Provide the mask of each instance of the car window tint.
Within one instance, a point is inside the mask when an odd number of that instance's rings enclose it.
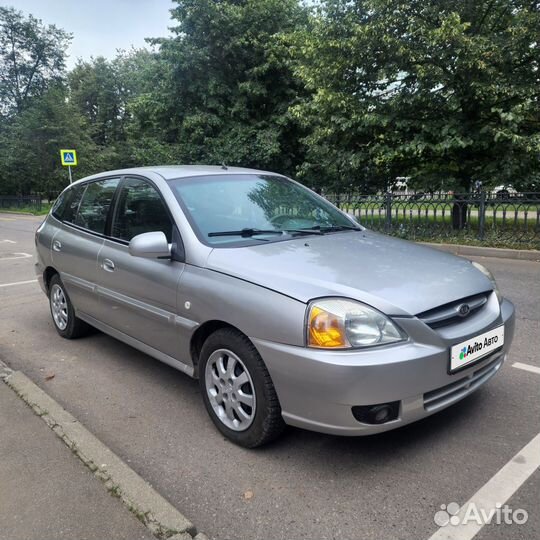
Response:
[[[62,214],[62,221],[73,222],[77,213],[81,199],[83,195],[86,188],[86,184],[79,184],[67,190],[66,205]]]
[[[104,234],[108,213],[114,193],[119,182],[119,179],[109,179],[102,181],[89,183],[84,194],[75,219],[73,223],[94,232]]]
[[[57,199],[52,207],[51,212],[53,216],[60,220],[62,220],[72,194],[72,190],[66,190],[61,193]]]
[[[146,181],[138,179],[126,179],[120,190],[112,230],[112,236],[124,240],[129,241],[135,236],[142,233],[160,231],[165,234],[170,244],[172,236],[172,223],[166,208],[157,190]]]

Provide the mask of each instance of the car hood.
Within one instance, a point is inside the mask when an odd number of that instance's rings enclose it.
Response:
[[[207,260],[207,268],[255,283],[304,302],[323,296],[339,296],[351,298],[367,303],[390,315],[414,315],[446,303],[492,289],[490,281],[466,260],[431,248],[370,231],[349,231],[318,236],[305,236],[286,241],[267,243],[253,246],[213,249]]]

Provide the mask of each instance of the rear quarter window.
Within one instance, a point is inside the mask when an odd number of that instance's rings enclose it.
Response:
[[[51,213],[54,217],[61,221],[72,222],[76,214],[83,194],[86,187],[86,185],[77,185],[63,191],[55,202],[52,208]]]
[[[73,191],[69,189],[61,193],[53,205],[51,210],[51,214],[56,218],[63,221],[63,216],[69,202],[69,199]]]

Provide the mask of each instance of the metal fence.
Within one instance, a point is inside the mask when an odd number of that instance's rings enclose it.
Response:
[[[0,195],[0,210],[5,209],[12,209],[16,210],[19,209],[28,208],[36,211],[40,211],[42,206],[42,202],[41,197],[37,196],[6,196]]]
[[[351,192],[336,194],[325,194],[326,198],[343,210],[356,217],[359,222],[369,228],[412,240],[462,240],[488,244],[494,246],[540,248],[540,193],[505,193],[499,196],[484,192],[460,194],[392,194],[364,195]]]

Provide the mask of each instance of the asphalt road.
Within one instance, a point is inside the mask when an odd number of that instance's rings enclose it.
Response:
[[[46,299],[35,282],[5,287],[1,285],[33,279],[33,259],[21,254],[33,254],[33,233],[40,219],[0,214],[0,358],[14,369],[21,370],[59,402],[210,537],[222,540],[291,539],[427,539],[438,529],[432,517],[442,504],[464,503],[540,431],[539,375],[511,367],[517,361],[540,367],[540,263],[489,258],[478,259],[494,272],[503,293],[516,304],[518,319],[514,344],[508,361],[499,374],[482,389],[456,405],[425,420],[382,435],[360,438],[340,438],[290,428],[280,442],[252,452],[232,445],[216,431],[204,410],[196,381],[99,332],[78,341],[61,340],[53,328]],[[486,525],[476,538],[540,538],[540,475],[537,470],[509,501],[510,506],[527,510],[530,519],[523,525]]]

